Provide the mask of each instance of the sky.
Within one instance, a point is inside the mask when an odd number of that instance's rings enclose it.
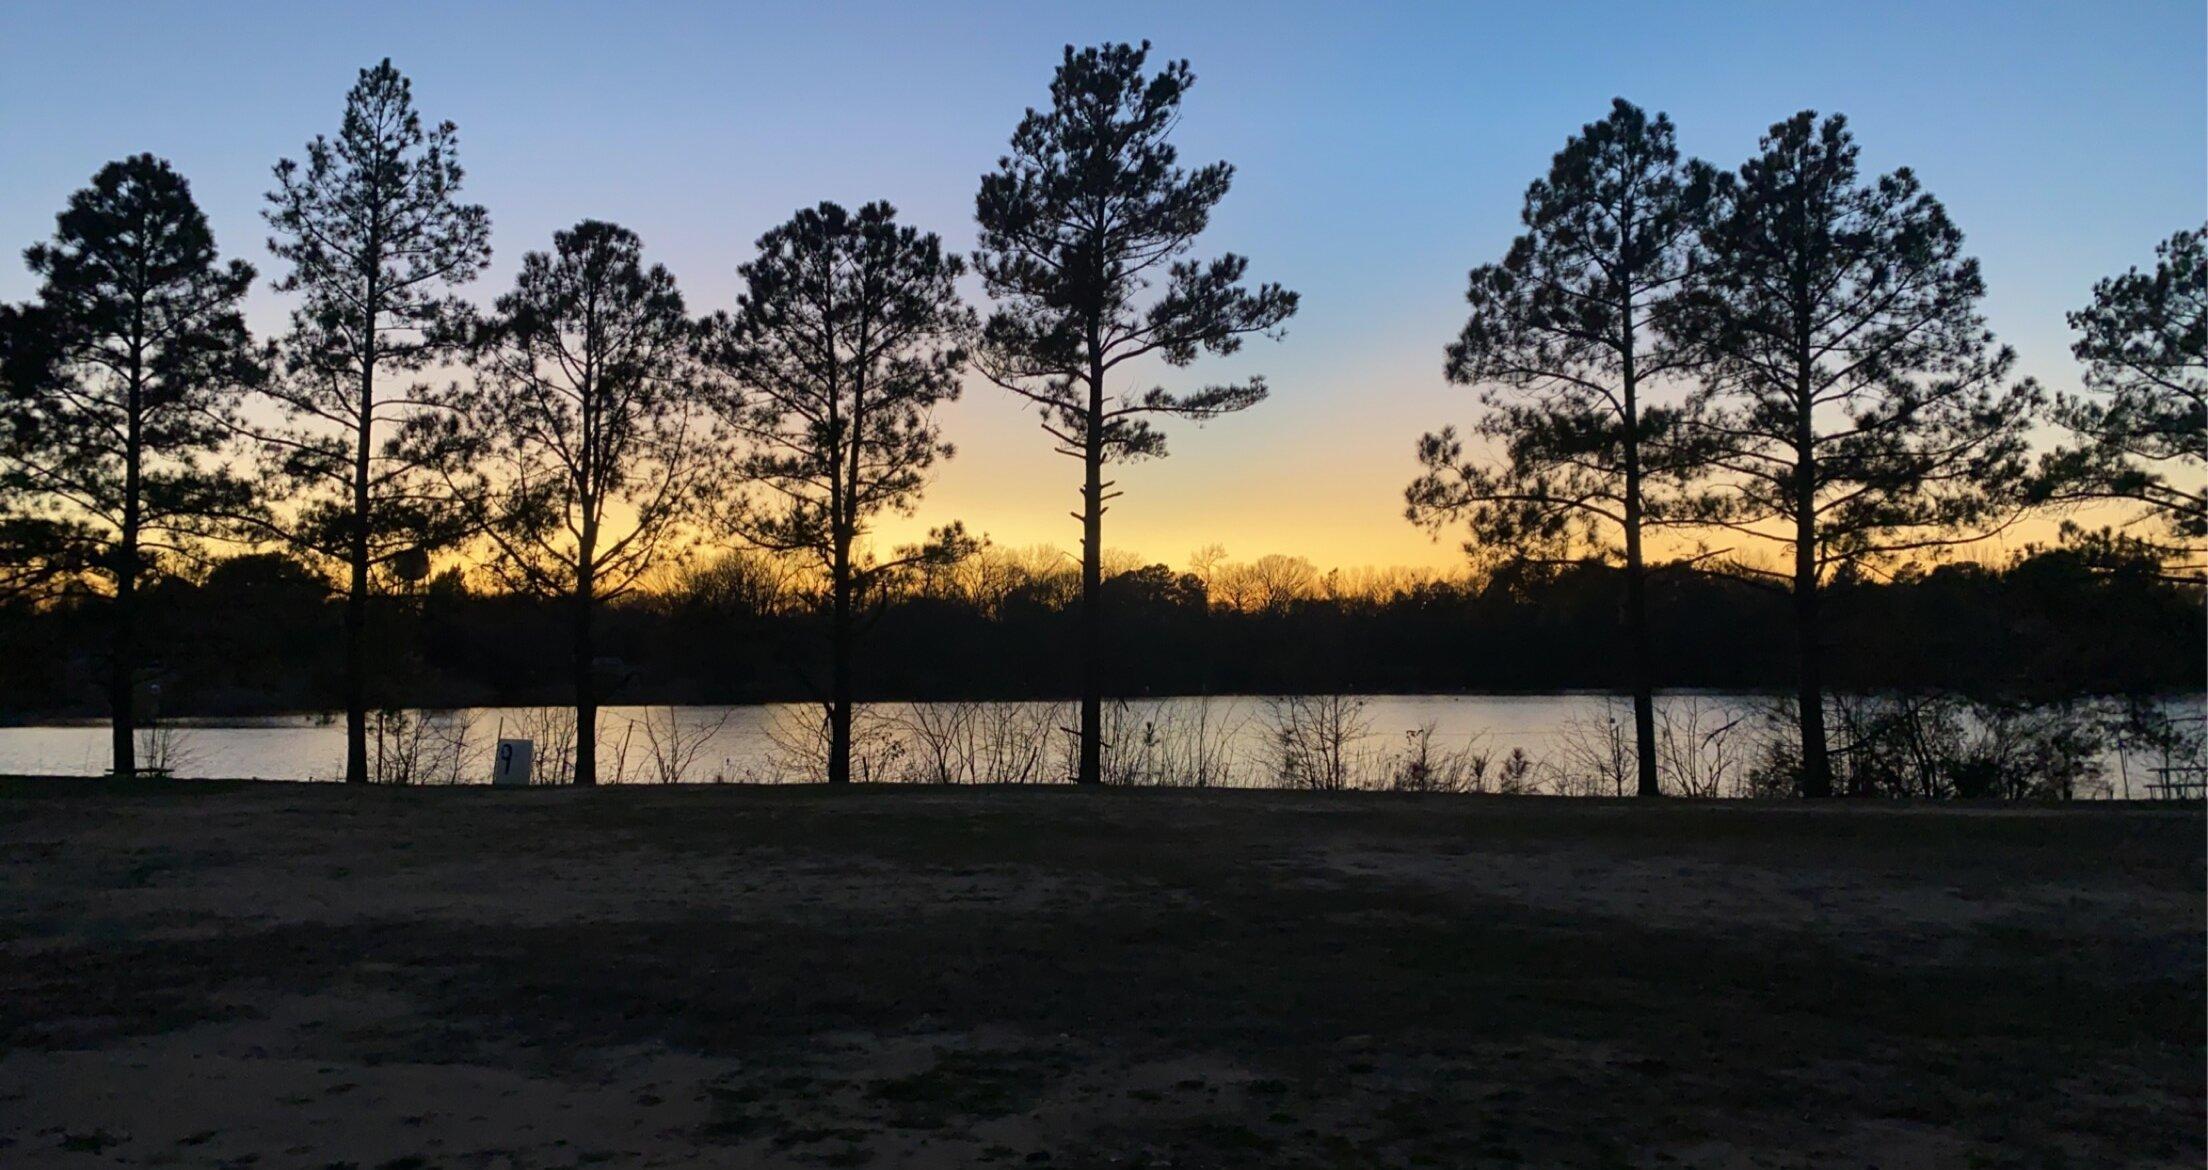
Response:
[[[677,276],[693,312],[731,308],[754,239],[804,205],[883,199],[961,252],[973,244],[973,193],[1027,106],[1043,103],[1063,44],[1151,40],[1159,57],[1189,58],[1197,78],[1175,139],[1187,164],[1228,159],[1237,176],[1198,252],[1247,254],[1252,280],[1279,281],[1303,295],[1285,338],[1169,375],[1185,385],[1262,372],[1273,397],[1247,413],[1171,432],[1171,457],[1120,468],[1105,545],[1175,564],[1212,542],[1238,560],[1285,552],[1328,566],[1449,566],[1462,558],[1455,535],[1436,540],[1400,515],[1420,433],[1475,417],[1474,393],[1442,378],[1443,348],[1462,325],[1465,272],[1508,248],[1524,190],[1568,137],[1620,96],[1675,119],[1683,152],[1737,167],[1768,125],[1804,108],[1849,115],[1867,174],[1909,165],[1947,206],[1985,268],[1987,320],[2029,374],[2058,390],[2078,384],[2064,319],[2100,277],[2151,262],[2154,243],[2203,219],[2208,202],[2208,20],[2200,3],[1159,4],[201,4],[0,0],[0,284],[0,299],[32,295],[19,250],[50,235],[55,211],[106,161],[145,150],[167,157],[191,182],[224,251],[262,269],[247,314],[257,333],[279,332],[288,313],[259,213],[273,163],[335,128],[357,71],[388,55],[410,79],[425,117],[457,122],[468,196],[490,209],[495,261],[464,293],[484,304],[509,287],[521,255],[586,216],[622,222]],[[956,518],[1001,544],[1077,546],[1077,473],[1009,394],[976,379],[940,419],[957,448],[911,523],[886,526],[885,539]]]

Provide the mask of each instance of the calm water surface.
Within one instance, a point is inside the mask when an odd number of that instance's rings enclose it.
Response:
[[[1612,717],[1630,722],[1622,701],[1598,693],[1512,696],[1375,696],[1363,698],[1355,747],[1369,754],[1395,750],[1408,733],[1431,725],[1434,749],[1475,747],[1501,758],[1517,747],[1538,758],[1554,750],[1557,739],[1588,727],[1605,733]],[[804,738],[819,708],[798,704],[724,707],[607,707],[601,712],[600,765],[610,775],[624,737],[629,747],[625,780],[650,779],[651,734],[667,739],[670,719],[676,736],[699,739],[686,780],[769,781],[787,778],[785,764],[805,754]],[[345,736],[341,715],[166,720],[161,734],[178,776],[331,779],[341,774]],[[1123,742],[1187,740],[1200,734],[1236,757],[1254,757],[1265,750],[1277,719],[1267,700],[1253,696],[1130,700],[1116,715]],[[388,733],[394,755],[405,740],[440,739],[428,754],[442,754],[444,744],[464,737],[463,753],[483,756],[462,762],[462,781],[487,781],[490,746],[503,735],[537,740],[540,763],[571,733],[571,713],[559,708],[478,708],[408,713],[421,727],[396,726]],[[1056,729],[1075,722],[1071,706],[1063,703],[873,704],[865,712],[876,738],[914,739],[913,723],[995,722],[999,734],[1064,738]],[[106,724],[88,723],[0,727],[0,773],[95,775],[108,766]],[[1701,695],[1694,699],[1713,708],[1742,713],[1758,701],[1747,696]],[[966,738],[986,738],[990,729],[978,729]]]
[[[1361,784],[1382,783],[1417,752],[1436,762],[1486,757],[1490,784],[1513,751],[1524,752],[1536,787],[1556,788],[1563,772],[1598,776],[1630,746],[1630,706],[1620,697],[1596,693],[1376,696],[1349,700],[1346,708],[1302,713],[1340,728],[1346,764]],[[604,782],[779,782],[817,777],[817,706],[788,704],[759,706],[609,707],[602,711],[598,767]],[[862,777],[886,781],[1063,780],[1071,769],[1070,703],[883,703],[863,709],[857,768]],[[1107,708],[1108,772],[1124,782],[1274,783],[1283,709],[1259,696],[1130,700]],[[561,708],[479,708],[404,713],[383,723],[371,746],[383,773],[422,783],[486,783],[496,741],[510,736],[534,741],[539,781],[554,780],[568,770],[573,715]],[[140,763],[168,765],[178,776],[331,780],[342,774],[343,720],[325,714],[270,717],[172,720],[141,736]],[[1740,694],[1674,691],[1658,700],[1678,742],[1706,752],[1692,767],[1739,770],[1771,707],[1769,698]],[[0,727],[0,774],[98,775],[108,766],[106,725],[87,723]],[[2129,761],[2108,760],[2109,787],[2121,788]],[[2202,700],[2194,695],[2172,703],[2198,712]]]

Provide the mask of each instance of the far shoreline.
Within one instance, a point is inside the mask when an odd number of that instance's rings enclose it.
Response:
[[[1630,699],[1631,691],[1623,688],[1579,687],[1546,689],[1391,690],[1289,690],[1270,692],[1150,693],[1108,696],[1106,702],[1148,703],[1198,699],[1254,701],[1285,697],[1341,696],[1368,699],[1477,699],[1598,698]],[[196,727],[253,726],[229,721],[310,720],[335,723],[343,717],[342,707],[244,707],[210,710],[187,709],[160,714],[153,722]],[[2131,693],[2118,692],[2026,693],[2006,692],[1970,693],[1972,697],[1996,701],[2067,702],[2138,699],[2161,703],[2192,699],[2208,708],[2208,683],[2199,688]],[[736,710],[819,705],[817,696],[725,701],[644,700],[600,703],[600,711],[659,708],[683,710]],[[103,726],[110,717],[102,710],[82,706],[43,711],[0,711],[0,729]],[[1077,702],[1077,695],[1012,697],[971,696],[863,698],[860,706],[907,704],[1012,704]],[[1787,687],[1678,686],[1657,688],[1655,697],[1786,699],[1791,693]],[[554,698],[539,702],[500,702],[398,706],[391,709],[419,713],[561,710],[572,706],[570,701]],[[1890,696],[1932,692],[1951,693],[1947,689],[1883,687],[1835,694]]]

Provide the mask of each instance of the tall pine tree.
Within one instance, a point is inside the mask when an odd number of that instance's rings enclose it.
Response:
[[[219,262],[214,238],[183,177],[160,158],[138,155],[104,167],[58,217],[53,241],[26,250],[26,264],[41,281],[37,299],[10,329],[6,479],[28,508],[11,529],[37,547],[41,565],[74,564],[91,568],[110,588],[108,686],[114,775],[129,776],[137,771],[135,723],[142,653],[138,590],[149,572],[238,508],[244,492],[213,460],[228,434],[239,398],[261,373],[238,305],[255,274],[243,261]]]
[[[895,573],[959,554],[968,543],[955,525],[939,530],[924,544],[879,557],[863,546],[870,524],[882,513],[912,514],[936,461],[954,454],[934,420],[934,407],[955,400],[976,321],[955,290],[965,265],[936,235],[898,224],[894,207],[875,201],[852,213],[832,202],[802,211],[758,240],[758,257],[740,269],[747,290],[722,328],[719,358],[743,395],[737,417],[753,444],[739,478],[760,488],[761,496],[737,513],[740,532],[755,545],[814,557],[825,576],[831,645],[827,696],[828,782],[850,781],[856,645],[861,609]]]
[[[1977,262],[1962,253],[1963,235],[1907,168],[1862,182],[1845,118],[1804,112],[1773,126],[1712,207],[1689,283],[1659,317],[1668,336],[1698,362],[1701,385],[1686,413],[1688,456],[1705,461],[1716,484],[1703,499],[1702,519],[1749,545],[1775,548],[1785,558],[1779,567],[1742,555],[1734,567],[1790,593],[1794,611],[1802,794],[1823,797],[1833,792],[1825,722],[1824,599],[1832,579],[1981,538],[2017,516],[2024,483],[2026,434],[2041,404],[2034,383],[2008,383],[2014,355],[1995,345],[1976,307],[1985,290]]]
[[[1297,307],[1297,295],[1275,284],[1245,287],[1246,258],[1229,253],[1211,261],[1184,260],[1229,187],[1234,169],[1223,161],[1184,171],[1168,139],[1194,76],[1184,60],[1147,73],[1148,43],[1066,50],[1052,82],[1049,110],[1027,110],[995,172],[984,176],[976,203],[981,242],[974,261],[990,294],[1002,302],[988,320],[977,350],[978,365],[991,380],[1036,407],[1057,450],[1081,461],[1082,576],[1079,782],[1100,783],[1103,673],[1102,520],[1113,484],[1102,477],[1106,464],[1165,454],[1165,437],[1153,424],[1159,418],[1209,419],[1251,407],[1267,395],[1262,378],[1182,392],[1111,390],[1124,365],[1154,355],[1175,368],[1190,365],[1203,353],[1234,353],[1248,334],[1274,334]]]
[[[1678,372],[1683,358],[1657,335],[1652,318],[1685,278],[1695,219],[1712,181],[1707,165],[1680,161],[1672,123],[1618,99],[1607,119],[1586,125],[1553,159],[1548,175],[1529,186],[1520,217],[1525,228],[1500,262],[1473,270],[1469,283],[1470,320],[1448,351],[1445,372],[1454,383],[1478,386],[1488,411],[1474,431],[1499,446],[1498,456],[1466,458],[1462,441],[1450,428],[1421,438],[1418,455],[1427,471],[1406,490],[1411,520],[1431,526],[1466,521],[1473,554],[1550,559],[1622,555],[1639,795],[1659,795],[1644,535],[1663,510],[1651,508],[1653,480],[1685,469],[1665,462],[1675,411],[1649,402],[1650,391]]]
[[[292,512],[269,521],[291,544],[341,565],[345,585],[344,632],[347,782],[369,780],[365,722],[371,693],[368,631],[370,596],[378,569],[420,563],[421,552],[456,536],[459,512],[440,493],[438,467],[456,453],[449,408],[424,387],[389,384],[455,352],[461,307],[443,291],[474,278],[489,260],[489,222],[484,208],[458,201],[462,179],[452,122],[426,129],[413,104],[410,83],[386,60],[359,73],[335,140],[318,136],[307,147],[306,164],[281,160],[264,215],[274,232],[269,248],[292,269],[276,287],[302,297],[283,347],[285,368],[269,387],[287,424],[259,435],[278,489],[298,503]]]
[[[645,575],[682,549],[705,511],[705,496],[726,469],[696,359],[698,331],[667,268],[643,264],[641,239],[618,224],[587,220],[554,235],[553,251],[526,253],[513,290],[498,299],[493,317],[477,330],[472,347],[473,387],[459,395],[460,437],[469,456],[457,495],[481,509],[478,527],[497,549],[485,567],[513,589],[563,601],[570,611],[570,664],[575,703],[574,783],[597,782],[597,715],[601,698],[594,629],[598,609],[633,590]]]

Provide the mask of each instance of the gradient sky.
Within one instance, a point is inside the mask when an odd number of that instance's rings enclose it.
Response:
[[[53,215],[104,161],[145,150],[167,157],[190,179],[225,251],[262,268],[249,313],[256,331],[274,332],[285,318],[258,214],[272,163],[335,126],[355,71],[388,54],[411,79],[426,117],[457,121],[470,196],[491,210],[496,259],[466,294],[484,303],[509,286],[520,255],[584,216],[623,222],[677,275],[694,312],[729,307],[753,239],[803,205],[885,198],[960,251],[972,245],[972,195],[1026,106],[1042,102],[1062,44],[1147,39],[1197,72],[1177,140],[1188,163],[1228,158],[1239,174],[1201,249],[1249,254],[1253,279],[1281,281],[1304,295],[1285,341],[1198,365],[1185,378],[1265,372],[1275,396],[1247,414],[1173,432],[1171,458],[1121,469],[1105,543],[1179,565],[1193,547],[1220,541],[1237,560],[1285,551],[1328,565],[1452,565],[1455,539],[1435,542],[1399,517],[1418,433],[1472,415],[1472,394],[1441,379],[1442,348],[1461,325],[1465,270],[1499,256],[1516,230],[1520,196],[1565,138],[1619,95],[1674,117],[1684,150],[1734,167],[1768,124],[1804,107],[1849,115],[1870,172],[1909,164],[1947,205],[1985,266],[1988,320],[2030,374],[2059,389],[2077,384],[2063,317],[2101,276],[2150,261],[2155,242],[2204,218],[2208,34],[2201,3],[1380,5],[1086,4],[537,5],[0,3],[0,291],[27,298],[34,286],[14,254],[51,233]],[[1075,545],[1076,472],[1008,395],[976,380],[942,419],[960,451],[926,499],[920,522],[958,518],[1001,543]]]

